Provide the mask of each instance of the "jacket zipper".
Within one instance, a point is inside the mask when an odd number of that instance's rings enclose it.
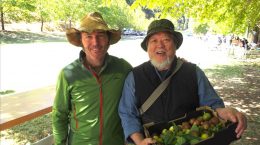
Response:
[[[99,92],[100,90],[99,95],[100,100],[99,111],[99,116],[100,120],[99,131],[99,145],[102,145],[103,127],[103,100],[102,87],[102,83],[101,78],[97,75],[95,71],[94,71],[88,66],[84,63],[84,66],[93,74],[96,79],[96,80],[99,85]]]
[[[96,79],[99,85],[99,92],[100,90],[99,95],[100,99],[99,114],[100,121],[99,132],[100,132],[99,135],[99,145],[102,145],[103,127],[103,100],[102,87],[102,83],[100,78],[93,70],[92,72]]]

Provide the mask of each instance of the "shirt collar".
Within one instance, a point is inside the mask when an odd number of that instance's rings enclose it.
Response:
[[[177,58],[175,54],[173,62],[171,64],[170,68],[166,70],[160,71],[156,68],[153,66],[156,72],[156,73],[159,77],[161,81],[165,80],[169,75],[170,77],[170,75],[173,71],[175,68],[177,64]]]
[[[100,71],[99,72],[100,75],[102,71],[105,70],[105,69],[111,61],[111,58],[109,54],[107,52],[105,58],[104,63]],[[84,51],[82,50],[81,49],[79,56],[79,61],[83,64],[86,59],[86,55]]]

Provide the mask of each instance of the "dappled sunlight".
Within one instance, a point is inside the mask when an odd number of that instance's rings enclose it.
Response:
[[[250,112],[250,109],[244,109],[237,107],[236,108],[237,110],[244,113]]]
[[[251,74],[244,74],[248,77],[255,77]]]
[[[13,139],[6,139],[1,137],[1,144],[4,145],[15,145],[16,143],[17,142]]]
[[[246,137],[245,138],[245,139],[250,140],[256,140],[254,141],[258,140],[258,138]]]
[[[246,143],[250,145],[254,145],[257,141],[258,143],[260,134],[259,130],[260,126],[260,91],[259,87],[260,83],[260,78],[259,61],[251,63],[250,61],[237,64],[239,63],[235,63],[228,65],[223,65],[215,66],[211,68],[205,69],[205,72],[217,92],[223,99],[226,107],[233,107],[245,114],[248,120],[248,127],[243,135],[241,140],[236,141],[231,145],[244,145],[246,141]]]
[[[246,83],[245,80],[244,82],[242,78],[233,78],[228,81],[230,81],[234,83]]]
[[[235,109],[237,109],[237,110],[247,114],[251,114],[247,112],[250,112],[250,109],[242,109],[249,106],[243,105],[242,106],[242,107],[237,107],[239,106],[240,106],[239,103],[235,104],[233,103],[235,102],[230,102],[224,101],[225,105],[228,107],[229,106],[233,106]],[[234,107],[234,106],[238,106],[236,107]],[[241,102],[241,104],[242,104],[242,103]]]

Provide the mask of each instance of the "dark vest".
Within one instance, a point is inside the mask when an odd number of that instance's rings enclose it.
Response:
[[[178,71],[171,79],[170,83],[166,89],[161,95],[147,111],[142,115],[142,119],[143,123],[156,122],[167,122],[171,120],[175,119],[183,115],[188,112],[195,110],[199,105],[198,86],[197,82],[196,69],[196,65],[190,63],[184,62],[182,66]],[[152,93],[161,82],[155,70],[150,61],[142,64],[133,69],[134,78],[135,82],[135,95],[137,98],[138,104],[137,102],[139,108]],[[176,58],[171,67],[170,72],[168,76],[172,73],[176,65]]]

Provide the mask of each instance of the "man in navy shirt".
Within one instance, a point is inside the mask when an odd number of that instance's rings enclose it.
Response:
[[[215,110],[222,119],[238,123],[236,131],[238,139],[247,127],[246,118],[242,113],[233,108],[225,108],[223,101],[217,94],[213,88],[202,70],[194,64],[187,62],[183,62],[180,66],[178,62],[182,61],[177,59],[176,50],[182,45],[183,37],[181,33],[174,30],[174,26],[172,22],[166,19],[159,19],[161,20],[156,20],[151,23],[148,28],[147,34],[140,46],[148,53],[150,60],[134,68],[128,75],[125,82],[119,106],[119,113],[124,131],[126,141],[133,142],[138,145],[147,145],[156,142],[151,138],[145,138],[143,134],[143,129],[142,125],[151,122],[167,122],[174,119],[183,114],[192,111],[201,106],[208,106]],[[140,114],[140,108],[158,86],[173,73],[177,68],[177,72],[172,77],[167,87],[156,100],[144,113]]]

